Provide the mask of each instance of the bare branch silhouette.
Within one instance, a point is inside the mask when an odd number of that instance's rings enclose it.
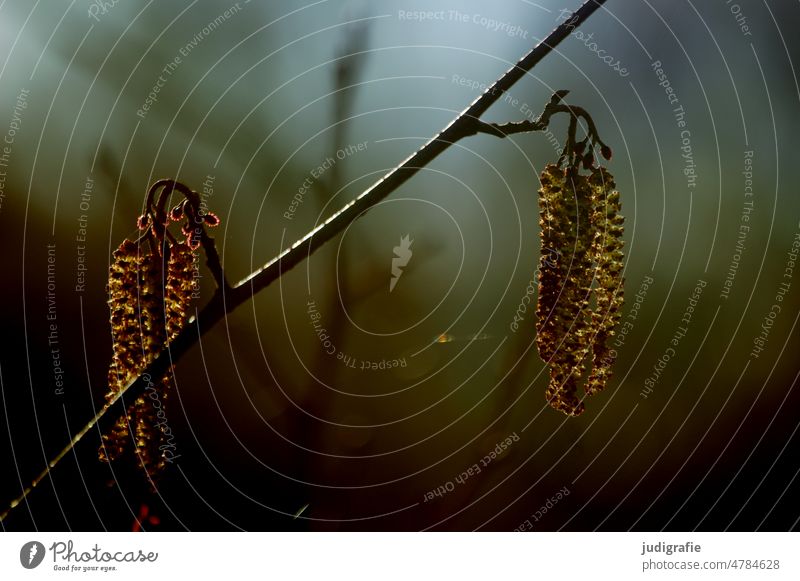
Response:
[[[49,463],[46,467],[0,516],[0,521],[4,520],[12,509],[25,500],[27,496],[93,427],[99,429],[108,411],[118,405],[126,406],[144,393],[146,386],[145,377],[161,377],[206,333],[230,312],[247,301],[304,260],[371,208],[397,189],[460,139],[479,133],[486,133],[500,137],[522,131],[542,131],[547,126],[536,122],[502,125],[488,124],[480,121],[480,117],[507,91],[530,71],[563,40],[604,4],[606,0],[586,0],[577,10],[500,77],[438,134],[372,186],[264,265],[232,287],[223,283],[204,307],[138,376],[132,380],[101,408],[98,412]],[[574,122],[577,109],[558,104],[561,97],[560,91],[554,95],[547,107],[561,107],[572,115]],[[221,276],[221,269],[213,251],[207,257],[207,262],[212,271]],[[209,238],[203,245],[211,244],[213,239]]]

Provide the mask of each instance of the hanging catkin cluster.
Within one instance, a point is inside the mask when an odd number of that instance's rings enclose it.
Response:
[[[139,219],[138,225],[145,233],[138,241],[125,240],[114,253],[108,280],[108,298],[113,345],[113,354],[108,375],[109,392],[105,398],[110,401],[156,357],[184,326],[197,280],[195,273],[199,237],[195,235],[203,225],[215,226],[220,222],[214,214],[199,212],[197,203],[187,198],[168,213],[163,208],[172,190],[164,191],[158,205],[148,198],[148,209]],[[166,420],[166,404],[173,373],[171,369],[159,378],[144,377],[146,392],[128,405],[126,414],[120,417],[107,434],[103,435],[99,458],[106,462],[118,459],[128,451],[135,452],[137,464],[152,478],[162,471],[174,445],[172,431]],[[177,222],[186,219],[183,230],[187,240],[178,241],[168,231],[169,222]]]
[[[566,169],[552,163],[542,171],[539,195],[541,251],[537,309],[537,346],[539,354],[549,366],[549,384],[545,395],[551,406],[571,416],[576,416],[583,412],[584,404],[578,390],[584,382],[586,367],[592,365],[583,389],[588,396],[604,388],[610,376],[613,359],[609,344],[619,319],[623,300],[622,279],[623,218],[620,214],[619,196],[611,175],[604,168],[595,168],[589,175],[581,174],[578,164],[569,164]]]

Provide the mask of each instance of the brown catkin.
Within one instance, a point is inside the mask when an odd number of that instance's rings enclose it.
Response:
[[[148,365],[170,340],[176,336],[185,323],[192,294],[194,251],[185,243],[171,243],[166,248],[165,258],[149,251],[129,240],[125,240],[115,252],[109,271],[108,291],[113,343],[113,354],[108,377],[110,391],[106,396],[109,401]],[[129,404],[126,415],[121,416],[103,439],[99,454],[101,460],[112,461],[122,456],[132,440],[138,457],[138,463],[152,478],[165,467],[164,448],[166,439],[166,400],[172,376],[171,369],[158,381],[146,381],[146,393]],[[163,270],[166,261],[166,278]]]
[[[621,269],[621,222],[618,193],[609,191],[613,186],[610,175],[603,170],[596,170],[590,176],[582,175],[575,166],[564,170],[552,164],[543,169],[539,194],[541,254],[539,270],[536,341],[538,352],[549,366],[549,381],[545,396],[551,406],[571,416],[581,415],[585,406],[577,392],[591,357],[593,364],[585,389],[589,394],[601,390],[610,374],[607,342],[618,320],[622,296],[609,290],[618,286]],[[607,245],[613,245],[613,250],[605,251]],[[611,221],[616,229],[608,228]]]
[[[591,395],[604,389],[612,373],[612,367],[616,353],[609,345],[615,333],[615,329],[621,318],[621,311],[624,300],[623,257],[623,227],[624,219],[620,214],[621,209],[619,192],[615,190],[613,176],[603,168],[597,168],[589,178],[592,194],[592,213],[591,220],[595,232],[592,244],[592,254],[595,261],[596,280],[594,289],[595,309],[592,315],[592,322],[594,335],[592,344],[593,358],[593,368],[587,381],[586,393]]]

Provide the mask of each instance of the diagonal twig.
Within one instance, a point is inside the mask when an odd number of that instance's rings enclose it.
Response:
[[[141,373],[102,407],[90,422],[79,431],[22,493],[0,516],[0,521],[4,520],[12,509],[24,501],[33,488],[47,476],[52,468],[94,427],[98,428],[110,409],[134,400],[143,393],[146,386],[143,376],[160,377],[173,365],[207,332],[229,312],[248,300],[306,258],[404,183],[460,139],[479,133],[486,133],[501,137],[517,132],[542,130],[541,122],[546,120],[501,125],[484,123],[479,119],[495,102],[603,4],[607,0],[586,0],[575,12],[500,77],[439,133],[376,183],[274,258],[232,287],[225,284],[219,286],[209,302]],[[208,265],[216,271],[220,267],[212,252]],[[547,107],[558,106],[554,98]]]

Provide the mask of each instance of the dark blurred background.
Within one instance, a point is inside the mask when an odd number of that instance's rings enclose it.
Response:
[[[608,390],[588,400],[584,415],[568,419],[545,404],[547,370],[535,351],[532,307],[516,331],[511,326],[538,262],[537,176],[564,142],[567,120],[556,118],[549,134],[465,138],[311,258],[229,316],[179,361],[167,411],[179,455],[152,495],[132,467],[98,462],[99,434],[92,430],[2,524],[5,530],[130,530],[146,505],[145,530],[629,530],[787,530],[798,525],[798,319],[800,275],[795,268],[800,221],[797,174],[798,80],[800,6],[793,2],[610,1],[486,114],[487,121],[515,121],[538,114],[555,89],[569,89],[568,102],[587,108],[615,155],[607,167],[616,177],[626,219],[626,321],[630,321]],[[223,219],[215,234],[229,278],[237,281],[346,203],[423,144],[549,31],[577,2],[478,1],[292,2],[11,2],[0,7],[0,132],[5,135],[0,213],[3,348],[0,352],[0,502],[4,508],[91,417],[105,395],[111,340],[104,290],[111,251],[133,231],[149,183],[172,176],[199,190],[209,183],[208,206]],[[408,234],[413,255],[390,293],[393,248]],[[668,352],[699,280],[704,284],[684,337]],[[307,309],[311,301],[332,344],[321,344]],[[52,351],[56,347],[63,372],[63,393],[57,393]],[[480,461],[510,436],[512,443],[488,463]],[[204,269],[201,306],[214,290]],[[48,258],[56,270],[48,303]],[[142,109],[161,76],[157,100]]]

